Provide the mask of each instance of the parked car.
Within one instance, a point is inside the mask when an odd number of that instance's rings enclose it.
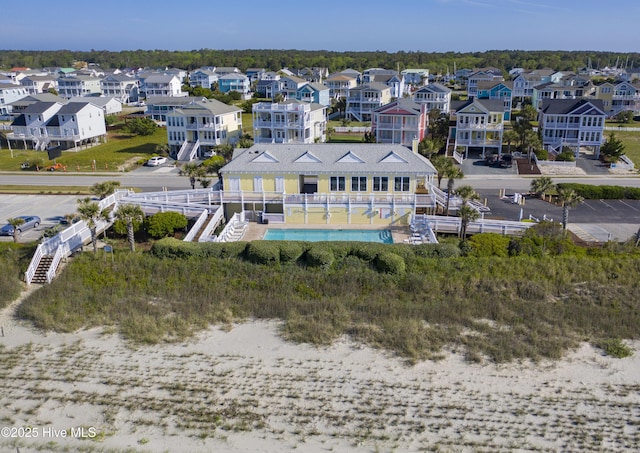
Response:
[[[508,154],[502,154],[499,161],[499,166],[503,168],[505,168],[512,167],[513,163],[512,155]]]
[[[37,216],[21,216],[17,217],[24,219],[24,223],[17,227],[18,233],[37,227],[41,223],[41,219]],[[0,236],[14,236],[14,227],[10,224],[5,224],[0,230]]]
[[[167,162],[167,158],[165,157],[159,156],[155,156],[151,158],[146,162],[147,167],[148,166],[158,166],[166,163]]]
[[[487,154],[485,157],[485,165],[490,166],[496,165],[498,162],[499,156],[496,154]]]

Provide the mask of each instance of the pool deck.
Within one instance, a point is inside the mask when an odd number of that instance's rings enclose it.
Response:
[[[241,240],[245,241],[262,240],[265,234],[267,229],[315,229],[338,230],[391,230],[393,241],[395,243],[403,243],[405,239],[409,239],[410,235],[410,231],[408,226],[390,226],[382,227],[378,225],[344,224],[336,224],[332,225],[320,224],[281,224],[273,223],[266,225],[253,222],[249,222],[246,233]]]

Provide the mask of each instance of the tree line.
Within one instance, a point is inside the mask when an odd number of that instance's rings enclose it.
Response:
[[[104,68],[172,67],[191,70],[204,66],[234,66],[245,72],[247,68],[256,67],[276,71],[283,68],[326,67],[332,72],[350,68],[361,71],[368,68],[377,67],[398,69],[415,68],[427,68],[433,73],[453,73],[454,69],[482,67],[491,66],[506,70],[516,67],[531,69],[551,68],[556,70],[575,71],[590,64],[593,68],[626,64],[630,66],[640,64],[640,53],[627,54],[599,51],[547,51],[493,50],[482,52],[417,52],[355,51],[339,52],[323,50],[316,51],[259,49],[247,50],[219,50],[206,48],[197,50],[172,51],[166,50],[130,50],[117,52],[104,50],[78,51],[64,50],[46,51],[0,50],[0,68],[25,67],[71,67],[76,60],[97,64]]]

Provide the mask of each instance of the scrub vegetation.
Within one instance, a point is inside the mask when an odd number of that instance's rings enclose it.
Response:
[[[66,332],[96,326],[114,326],[130,341],[141,344],[183,340],[212,324],[224,324],[251,319],[282,319],[284,336],[294,341],[326,345],[343,335],[396,353],[410,361],[436,358],[452,348],[463,351],[474,360],[485,357],[497,363],[519,359],[560,358],[564,352],[586,340],[598,345],[612,345],[611,340],[640,338],[640,312],[637,298],[640,288],[640,262],[637,250],[630,245],[614,245],[601,249],[579,248],[553,231],[540,231],[510,241],[499,235],[479,234],[460,244],[421,245],[336,242],[317,243],[266,241],[230,243],[184,243],[170,237],[156,242],[149,252],[116,253],[114,262],[87,253],[73,259],[53,282],[31,295],[18,309],[18,316],[32,321],[39,328]]]

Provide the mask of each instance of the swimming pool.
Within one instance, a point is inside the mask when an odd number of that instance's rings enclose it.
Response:
[[[267,229],[263,239],[270,240],[311,241],[309,242],[328,241],[352,241],[373,242],[389,244],[393,243],[392,235],[390,230],[357,230],[345,229],[341,230],[309,229]]]

